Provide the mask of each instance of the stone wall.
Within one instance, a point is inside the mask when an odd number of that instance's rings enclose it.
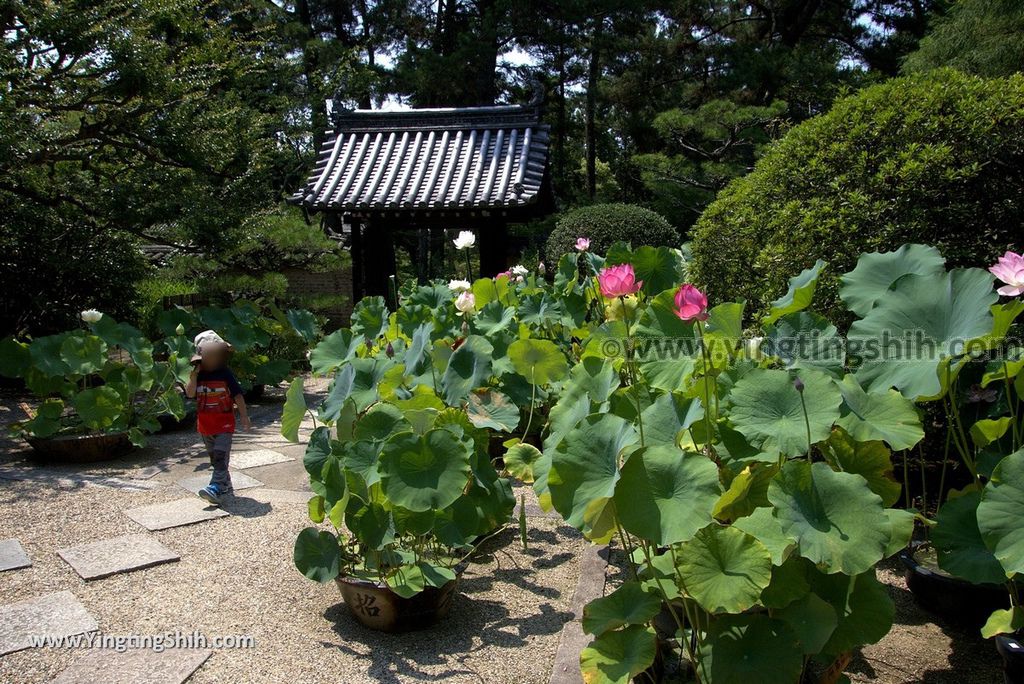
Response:
[[[287,268],[282,271],[289,283],[288,293],[300,297],[312,297],[326,295],[342,295],[346,299],[342,303],[318,312],[326,314],[329,318],[329,330],[342,326],[348,326],[353,305],[352,296],[352,280],[350,267],[346,266],[340,269],[324,272],[313,272],[297,268]]]

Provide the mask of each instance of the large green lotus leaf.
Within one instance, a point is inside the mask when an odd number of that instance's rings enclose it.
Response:
[[[646,341],[640,340],[638,344],[648,344],[646,358],[640,361],[638,365],[640,372],[650,387],[668,392],[681,392],[686,390],[691,386],[694,372],[696,366],[694,359],[687,356],[680,356],[671,352],[666,354],[656,353],[653,346],[653,340]],[[671,345],[672,340],[665,341]]]
[[[324,337],[310,353],[310,366],[314,375],[326,375],[332,372],[355,356],[362,339],[354,336],[351,330],[342,328]]]
[[[670,288],[677,287],[685,274],[685,264],[677,251],[664,246],[656,247],[644,245],[634,250],[629,260],[633,267],[638,280],[643,282],[643,291],[650,296]]]
[[[951,574],[974,583],[1005,583],[1006,575],[998,559],[986,545],[979,526],[979,505],[982,499],[981,491],[969,490],[959,496],[953,497],[943,504],[936,518],[936,524],[931,533],[931,539],[936,551],[939,567]],[[1020,521],[1011,519],[1013,524]]]
[[[580,668],[584,684],[628,684],[653,664],[657,649],[655,633],[653,629],[639,625],[633,625],[619,631],[606,632],[590,643],[580,654]]]
[[[730,521],[750,515],[758,508],[770,506],[767,496],[767,490],[770,482],[778,470],[777,466],[760,463],[753,463],[735,475],[729,483],[728,487],[716,503],[712,513],[715,518],[722,521]]]
[[[32,368],[38,371],[43,376],[48,377],[63,376],[71,372],[69,367],[62,357],[61,351],[63,342],[73,334],[67,332],[54,335],[35,338],[29,346]]]
[[[756,509],[749,515],[737,519],[733,522],[732,526],[746,533],[760,541],[769,551],[774,565],[781,565],[789,556],[796,543],[783,531],[780,521],[773,513],[773,507],[762,507]]]
[[[700,400],[696,398],[688,398],[681,394],[669,392],[658,396],[651,405],[645,408],[642,413],[642,419],[646,444],[655,444],[678,445],[680,433],[704,418],[704,409]]]
[[[379,465],[382,443],[366,440],[335,443],[340,445],[339,455],[347,473],[358,475],[363,487],[369,488],[381,480]]]
[[[444,508],[454,502],[466,487],[471,475],[469,442],[463,440],[447,429],[432,429],[421,435],[410,432],[396,433],[383,445],[380,467],[383,491],[391,501],[412,511],[421,511]]]
[[[944,389],[939,373],[940,366],[961,354],[965,343],[990,332],[994,325],[990,308],[998,296],[992,288],[993,275],[979,269],[958,269],[944,274],[906,275],[899,279],[885,297],[879,300],[863,319],[853,322],[847,339],[852,357],[860,357],[861,365],[857,371],[857,379],[872,392],[894,387],[910,400],[939,396]]]
[[[352,397],[354,386],[356,370],[352,363],[347,363],[339,370],[330,384],[327,395],[320,407],[319,412],[320,420],[329,423],[334,422],[340,415],[343,405]]]
[[[322,477],[323,468],[331,454],[331,449],[330,429],[325,426],[319,426],[312,432],[303,457],[303,465],[310,477],[318,479]]]
[[[555,324],[559,323],[564,313],[559,302],[554,300],[546,294],[529,296],[521,301],[517,311],[520,321],[536,330],[544,330]]]
[[[358,338],[365,338],[374,340],[382,334],[387,329],[388,321],[388,310],[384,298],[379,296],[363,297],[354,307],[351,316],[351,331]]]
[[[885,297],[894,283],[901,277],[908,274],[927,275],[942,275],[945,270],[945,260],[935,247],[918,244],[905,244],[895,251],[880,253],[866,253],[861,255],[854,270],[839,277],[842,284],[839,294],[849,309],[860,317],[864,317],[872,309],[876,302]]]
[[[295,542],[293,556],[294,563],[301,573],[308,578],[323,583],[330,581],[339,575],[341,560],[341,554],[337,538],[333,534],[311,527],[307,527],[300,532]]]
[[[592,403],[586,394],[563,393],[549,414],[548,434],[545,438],[543,446],[547,452],[557,447],[572,430],[585,418],[592,413]]]
[[[638,337],[661,338],[667,341],[679,343],[675,348],[680,350],[689,349],[693,350],[697,348],[695,342],[696,336],[693,323],[682,321],[676,313],[674,298],[676,292],[673,288],[660,293],[650,300],[648,305],[643,311],[633,331]]]
[[[778,609],[786,607],[807,594],[810,590],[810,586],[807,580],[807,573],[809,561],[797,555],[792,555],[781,564],[773,565],[771,582],[763,591],[760,598],[760,604],[769,609]]]
[[[885,551],[885,558],[890,557],[908,547],[913,536],[916,519],[915,513],[911,510],[888,508],[885,511],[892,528],[889,541]]]
[[[996,419],[983,419],[976,422],[970,428],[969,433],[975,445],[979,448],[983,448],[1002,438],[1013,425],[1014,421],[1013,417],[1003,417]]]
[[[561,397],[572,396],[587,396],[591,402],[599,404],[609,400],[612,395],[621,383],[619,375],[609,360],[592,357],[583,359],[570,370],[569,377],[563,389]]]
[[[407,431],[410,427],[401,410],[391,404],[381,402],[371,407],[357,422],[354,427],[353,436],[354,440],[364,440],[380,444],[396,432]]]
[[[79,375],[89,375],[97,372],[103,367],[106,361],[107,344],[98,336],[90,335],[73,334],[65,338],[60,349],[60,356],[72,374]]]
[[[985,488],[977,512],[977,522],[985,543],[1002,565],[1007,576],[1024,573],[1024,530],[1021,523],[1024,519],[1024,448],[1006,457],[996,466],[991,479]]]
[[[841,572],[852,575],[871,569],[883,556],[891,534],[891,525],[884,511],[881,498],[870,489],[865,479],[859,475],[834,471],[824,462],[789,461],[769,487],[768,497],[775,508],[775,513],[785,534],[796,541],[801,555],[822,566],[829,573]]]
[[[62,427],[62,417],[65,405],[61,399],[51,398],[43,401],[38,407],[34,416],[23,424],[25,430],[35,437],[43,438],[51,436],[59,432]]]
[[[479,278],[472,285],[472,289],[478,309],[485,307],[493,301],[498,301],[507,304],[512,304],[515,297],[511,285],[511,278]],[[453,295],[449,292],[448,296],[449,302]]]
[[[569,524],[582,530],[586,524],[585,515],[589,506],[599,507],[611,503],[619,476],[619,457],[624,448],[637,442],[638,435],[633,425],[620,417],[609,414],[594,414],[587,417],[561,441],[553,451],[551,466],[547,476],[547,483],[553,506]]]
[[[483,336],[469,335],[464,342],[450,357],[441,382],[446,403],[452,406],[458,405],[467,398],[472,390],[486,385],[491,375],[491,358],[494,348]]]
[[[378,387],[389,369],[394,366],[394,361],[386,358],[382,359],[368,358],[357,358],[350,361],[350,365],[354,371],[350,396],[358,412],[363,412],[379,399]]]
[[[838,616],[838,625],[821,651],[826,657],[832,658],[863,645],[875,643],[882,639],[891,629],[896,610],[888,592],[888,588],[877,580],[874,569],[855,576],[841,574],[825,574],[810,567],[806,575],[813,592],[832,606]]]
[[[508,355],[514,367],[516,372],[535,385],[543,385],[562,380],[568,372],[568,365],[564,355],[557,345],[549,340],[537,339],[521,339],[514,342],[509,346]]]
[[[677,446],[657,445],[638,450],[631,454],[621,470],[621,477],[615,486],[614,498],[619,519],[623,527],[632,534],[661,546],[673,544],[687,540],[712,520],[711,512],[721,493],[717,465],[702,454],[681,451]]]
[[[387,585],[394,593],[403,598],[408,599],[423,591],[426,587],[426,583],[422,568],[417,565],[400,565],[389,572],[386,578]]]
[[[835,608],[814,593],[806,593],[800,598],[781,609],[774,612],[773,616],[787,623],[796,635],[801,645],[804,654],[811,655],[818,653],[826,644],[838,625],[838,618]]]
[[[86,426],[95,430],[100,430],[110,427],[125,409],[125,402],[119,393],[109,386],[103,386],[82,391],[72,398],[72,405]]]
[[[564,254],[560,257],[554,275],[554,291],[564,294],[575,291],[580,281],[579,274],[578,254],[574,252]]]
[[[820,371],[806,370],[795,373],[779,370],[756,369],[749,372],[736,382],[730,395],[732,407],[729,417],[735,428],[756,445],[767,451],[777,451],[789,456],[802,455],[809,450],[807,427],[809,421],[811,443],[815,443],[828,438],[833,425],[840,416],[839,409],[842,397],[832,380]],[[803,403],[794,383],[796,376],[804,383]]]
[[[769,312],[762,321],[766,325],[770,324],[783,316],[806,309],[811,303],[816,287],[818,279],[827,262],[819,259],[814,265],[789,280],[788,290],[783,296],[771,303]]]
[[[0,339],[0,375],[7,377],[22,377],[31,364],[31,354],[29,350],[29,345],[18,341],[11,337]]]
[[[660,597],[644,590],[639,582],[631,581],[623,584],[610,594],[592,601],[584,606],[582,624],[584,632],[597,636],[609,631],[629,625],[644,625],[660,612],[662,603]]]
[[[855,441],[849,434],[837,429],[829,438],[826,454],[830,464],[838,470],[861,475],[867,482],[870,489],[881,497],[884,506],[892,506],[900,497],[903,487],[893,478],[893,468],[890,450],[880,441]]]
[[[734,527],[714,523],[702,529],[691,539],[682,545],[676,556],[681,587],[705,610],[712,613],[740,613],[754,606],[771,580],[772,558],[767,548],[757,539]]]
[[[836,327],[820,315],[805,311],[785,315],[772,324],[766,327],[764,339],[760,347],[761,351],[768,356],[778,357],[786,368],[811,368],[820,370],[834,376],[842,375],[845,362],[845,344],[839,335]]]
[[[1024,628],[1024,608],[1017,606],[1008,609],[996,610],[988,619],[981,630],[982,637],[988,639],[1000,634],[1012,634]]]
[[[478,313],[472,318],[472,326],[475,332],[485,336],[490,336],[508,329],[515,319],[516,310],[512,307],[508,307],[498,301],[491,301],[480,309]]]
[[[378,550],[394,542],[396,533],[393,517],[390,512],[377,503],[370,503],[354,507],[350,507],[345,517],[345,524],[362,545],[370,549]]]
[[[505,393],[489,389],[473,390],[469,395],[467,410],[469,419],[477,428],[487,428],[500,432],[512,433],[518,427],[521,417],[520,410]]]
[[[847,374],[838,385],[844,401],[840,409],[841,415],[837,423],[858,441],[884,440],[893,449],[897,451],[912,448],[925,436],[920,415],[913,402],[895,390],[889,389],[874,393],[866,393],[853,374]]]
[[[431,348],[430,334],[432,329],[432,323],[426,322],[416,327],[410,336],[411,340],[404,354],[403,363],[409,374],[418,375],[429,370],[429,352]]]
[[[320,328],[315,316],[311,311],[300,309],[289,309],[285,315],[286,319],[296,333],[307,343],[313,343],[320,334]]]
[[[298,430],[307,409],[304,393],[303,378],[299,376],[292,380],[286,393],[286,399],[282,413],[281,424],[281,435],[291,442],[298,442]]]
[[[504,465],[508,473],[526,483],[532,483],[536,480],[535,465],[544,458],[542,453],[530,443],[517,442],[506,450],[504,458]]]
[[[803,652],[796,635],[786,622],[760,614],[722,616],[712,622],[705,639],[701,644],[698,656],[700,662],[697,668],[702,684],[779,684],[799,681],[804,662]]]

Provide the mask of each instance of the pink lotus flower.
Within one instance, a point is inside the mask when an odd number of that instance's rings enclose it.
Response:
[[[598,278],[602,295],[607,298],[613,298],[634,294],[642,288],[643,281],[636,281],[633,267],[628,263],[605,268],[599,273]]]
[[[1008,251],[988,270],[1007,285],[996,290],[1000,295],[1009,296],[1018,296],[1024,293],[1024,254],[1019,254]]]
[[[458,312],[458,315],[467,316],[472,314],[475,309],[475,297],[473,293],[469,291],[464,291],[457,296],[454,305]]]
[[[510,270],[506,270],[495,275],[494,278],[496,280],[503,277],[511,279],[512,275],[512,274]]]
[[[708,303],[707,297],[697,288],[689,284],[682,284],[675,296],[675,314],[685,322],[704,321],[709,317],[707,309]]]
[[[578,237],[576,241],[575,245],[575,249],[581,252],[587,251],[590,247],[590,239],[585,237]]]

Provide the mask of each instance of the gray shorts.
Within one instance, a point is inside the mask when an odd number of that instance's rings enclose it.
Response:
[[[233,433],[220,433],[215,435],[201,435],[208,454],[212,455],[214,451],[222,451],[227,453],[231,450]]]

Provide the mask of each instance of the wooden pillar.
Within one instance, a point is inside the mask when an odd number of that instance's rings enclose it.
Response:
[[[350,250],[353,305],[359,301],[365,294],[365,285],[363,275],[364,271],[363,267],[365,258],[363,247],[362,222],[359,218],[351,218],[351,235]]]
[[[390,300],[389,288],[390,276],[396,274],[396,264],[394,240],[391,227],[386,220],[378,219],[373,222],[367,221],[365,225],[366,231],[363,236],[363,243],[365,248],[364,273],[364,281],[365,285],[364,296],[382,296]]]
[[[477,242],[479,246],[480,262],[480,277],[492,277],[497,273],[507,270],[509,266],[507,252],[507,228],[504,222],[496,222],[477,230]]]
[[[420,285],[424,285],[430,280],[430,254],[429,233],[427,228],[416,228],[417,234],[417,240],[415,254],[415,264],[417,276],[417,280]]]
[[[434,226],[429,229],[430,235],[429,278],[442,278],[446,276],[447,270],[445,262],[445,233],[444,229],[438,226]]]

